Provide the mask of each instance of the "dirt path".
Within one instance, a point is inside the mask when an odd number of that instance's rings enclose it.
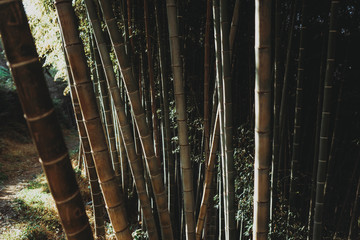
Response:
[[[31,165],[28,166],[28,168],[21,172],[18,177],[9,180],[3,183],[3,186],[1,186],[0,195],[0,233],[11,227],[18,217],[18,213],[14,212],[12,206],[13,202],[16,198],[16,194],[23,189],[30,180],[34,179],[35,176],[41,173],[42,169],[41,170],[41,165],[37,159],[38,158],[34,158]]]
[[[15,224],[19,214],[13,210],[13,203],[16,198],[17,193],[23,189],[29,182],[42,172],[42,170],[35,147],[30,141],[20,142],[11,138],[1,138],[0,161],[0,172],[8,178],[0,184],[0,234]],[[70,153],[78,147],[78,141],[76,132],[67,130],[64,133],[66,142]]]

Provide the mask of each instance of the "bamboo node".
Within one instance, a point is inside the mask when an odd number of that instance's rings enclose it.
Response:
[[[34,117],[27,117],[25,113],[24,115],[24,118],[28,121],[32,122],[35,121],[42,119],[50,115],[54,112],[54,108],[53,108],[48,111],[38,116]]]
[[[40,159],[41,163],[45,166],[47,166],[55,164],[61,161],[67,157],[68,157],[68,153],[66,151],[66,153],[59,157],[55,159],[48,161],[45,162]]]
[[[56,201],[55,199],[56,204],[59,205],[66,203],[70,201],[75,198],[78,194],[80,194],[79,188],[77,191],[76,191],[71,195],[65,199],[61,201]]]
[[[31,59],[16,63],[9,64],[10,69],[11,68],[15,68],[22,67],[22,66],[36,62],[40,61],[39,60],[39,58],[37,57],[35,58],[31,58]],[[7,0],[9,1],[5,1],[6,2],[16,2],[16,0]],[[2,5],[4,1],[2,1],[1,2]]]
[[[74,236],[85,230],[89,227],[89,223],[86,223],[81,229],[77,231],[72,233],[67,233],[69,232],[65,233],[70,237]]]

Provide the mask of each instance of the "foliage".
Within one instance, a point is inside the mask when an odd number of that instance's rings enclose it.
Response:
[[[9,90],[15,90],[15,86],[12,80],[11,74],[8,68],[3,66],[0,66],[0,87]]]
[[[23,1],[31,30],[34,38],[38,53],[40,58],[44,59],[44,67],[49,69],[54,68],[56,73],[54,77],[55,80],[60,79],[66,79],[66,66],[62,49],[60,32],[57,21],[57,15],[55,9],[53,5],[53,1],[49,0],[25,0]]]
[[[133,239],[136,240],[143,240],[148,239],[147,233],[145,232],[141,229],[136,229],[132,234]]]
[[[235,180],[235,194],[238,210],[236,215],[236,219],[241,222],[243,222],[243,235],[250,238],[252,231],[253,208],[254,176],[254,170],[253,166],[254,158],[254,133],[249,126],[243,125],[238,128],[236,135],[239,137],[234,140],[238,142],[237,143],[234,149],[234,158],[236,175]]]

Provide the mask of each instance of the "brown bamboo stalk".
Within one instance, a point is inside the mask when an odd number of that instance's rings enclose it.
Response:
[[[120,92],[116,82],[116,80],[112,64],[109,53],[106,50],[106,45],[104,35],[101,29],[101,24],[97,17],[92,0],[85,0],[85,2],[90,20],[92,25],[97,46],[101,51],[99,52],[104,70],[106,75],[107,84],[116,109],[117,117],[120,127],[123,142],[124,142],[132,173],[134,178],[137,191],[141,204],[144,215],[146,225],[148,229],[148,234],[151,239],[158,239],[158,236],[153,215],[151,210],[150,201],[146,193],[146,187],[143,172],[143,166],[140,158],[136,153],[133,134],[125,113],[125,106],[120,96]],[[125,185],[125,178],[123,182]],[[123,186],[125,191],[127,189]],[[122,163],[123,167],[124,163]]]
[[[232,18],[230,31],[229,38],[229,43],[230,59],[230,61],[232,57],[235,40],[236,35],[238,26],[240,13],[239,14],[240,8],[240,0],[236,0],[234,7],[233,14]]]
[[[271,74],[271,1],[261,0],[256,0],[255,5],[255,59],[256,63],[255,71],[256,75],[255,82],[255,159],[254,168],[255,172],[254,177],[254,206],[253,237],[254,240],[263,239],[267,239],[268,235],[269,216],[269,165],[271,157],[271,139],[270,141],[271,130]]]
[[[152,125],[155,153],[156,156],[158,161],[160,162],[160,135],[158,129],[158,121],[155,95],[156,97],[155,88],[154,75],[152,57],[151,40],[149,30],[149,24],[148,1],[144,0],[144,14],[145,26],[146,44],[148,67],[149,80],[150,86],[151,111],[152,119]]]
[[[209,202],[211,191],[213,188],[212,186],[214,169],[216,157],[216,153],[218,148],[219,142],[220,127],[219,124],[219,107],[218,109],[215,122],[215,127],[212,136],[211,145],[211,149],[208,161],[207,162],[204,184],[202,199],[196,229],[196,240],[200,240],[202,235],[202,231],[204,227],[204,224],[207,210],[209,206]]]
[[[81,110],[76,91],[71,73],[70,67],[68,63],[67,56],[65,59],[67,66],[68,79],[68,83],[70,87],[70,95],[74,111],[75,118],[80,139],[81,143],[81,151],[84,155],[86,168],[90,186],[90,190],[92,201],[93,213],[95,221],[94,220],[95,236],[99,238],[105,237],[104,214],[104,206],[103,195],[102,195],[92,155],[90,145],[86,131],[83,120]],[[64,55],[66,55],[65,48],[64,50]]]
[[[115,174],[120,185],[121,181],[121,168],[117,149],[116,148],[115,136],[113,119],[112,110],[110,104],[110,98],[108,93],[108,89],[106,80],[106,76],[110,73],[105,73],[102,64],[99,52],[97,45],[95,41],[93,41],[94,57],[97,75],[99,82],[101,103],[103,111],[105,129],[109,148],[115,173]]]
[[[0,1],[0,32],[8,63],[14,80],[25,117],[40,158],[39,160],[45,173],[51,193],[55,201],[61,222],[66,235],[69,240],[78,239],[93,239],[93,235],[89,223],[82,200],[81,196],[71,164],[65,142],[61,132],[61,128],[57,120],[45,79],[36,49],[34,41],[32,37],[23,6],[21,1],[14,0],[12,1]]]
[[[184,85],[183,72],[183,64],[180,55],[181,51],[180,48],[179,29],[177,15],[177,8],[175,0],[166,0],[168,23],[169,38],[172,70],[174,80],[173,80],[178,130],[178,134],[180,149],[182,179],[185,226],[185,231],[187,240],[195,239],[195,229],[196,225],[194,217],[194,202],[193,179],[193,174],[190,156],[190,148],[188,138],[188,131]]]
[[[230,52],[229,43],[229,28],[230,26],[228,18],[228,4],[227,0],[220,0],[220,31],[221,37],[222,71],[224,115],[224,133],[225,147],[224,151],[225,157],[225,172],[226,186],[224,194],[226,203],[225,215],[227,224],[225,227],[226,235],[226,239],[230,240],[235,238],[236,225],[235,222],[235,199],[234,170],[233,147],[232,114],[232,86],[231,82],[232,78],[231,73]]]
[[[209,110],[210,109],[209,102],[209,92],[210,70],[210,35],[211,17],[211,13],[212,7],[211,0],[207,0],[206,15],[205,37],[204,52],[204,124],[203,122],[204,130],[204,143],[205,161],[208,160],[210,152],[209,144],[210,134]],[[204,165],[208,165],[207,163]]]
[[[126,53],[124,43],[121,35],[117,27],[116,19],[115,19],[110,2],[107,0],[99,0],[102,11],[116,56],[122,73],[124,85],[125,85],[130,102],[135,118],[145,157],[148,171],[149,171],[158,211],[163,239],[173,239],[172,227],[171,225],[170,216],[167,205],[167,198],[165,189],[162,178],[162,173],[160,164],[156,158],[149,128],[146,122],[145,113],[140,100],[138,86],[135,80],[131,66]]]
[[[91,148],[99,180],[104,197],[108,213],[117,239],[132,239],[127,218],[123,197],[118,186],[114,171],[112,167],[111,159],[102,127],[98,109],[96,106],[96,101],[95,96],[90,78],[89,70],[86,63],[86,59],[82,43],[79,37],[75,14],[73,9],[71,0],[55,0],[55,5],[57,12],[60,25],[62,30],[66,51],[74,80],[78,97],[90,143]]]
[[[164,157],[167,167],[167,173],[168,195],[169,209],[173,226],[175,233],[178,228],[175,223],[175,198],[176,194],[175,177],[175,164],[174,157],[172,153],[171,136],[169,109],[168,79],[166,77],[166,68],[164,52],[164,48],[165,42],[161,40],[163,40],[163,31],[160,20],[160,12],[159,5],[157,0],[155,0],[155,15],[157,30],[158,54],[159,58],[159,62],[162,93],[163,105],[164,139],[165,143],[164,152],[165,152]]]
[[[316,181],[316,190],[313,234],[313,240],[319,240],[322,236],[324,201],[324,190],[326,178],[326,172],[329,153],[329,140],[332,102],[333,75],[335,68],[335,50],[337,34],[337,24],[336,20],[339,1],[332,0],[331,3],[329,31],[328,42],[327,60],[325,77],[321,124],[319,147],[318,165]]]

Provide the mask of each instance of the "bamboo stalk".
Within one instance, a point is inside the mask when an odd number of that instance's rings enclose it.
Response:
[[[92,200],[93,213],[95,221],[94,220],[95,236],[98,238],[105,237],[104,212],[104,202],[99,183],[90,146],[89,140],[87,135],[82,116],[81,110],[73,80],[70,67],[68,63],[67,56],[65,59],[67,65],[68,81],[70,88],[70,94],[75,116],[78,131],[81,142],[81,152],[83,152],[86,164],[86,169],[89,181],[90,189],[91,196]],[[64,55],[66,55],[65,48],[64,50]]]
[[[156,158],[149,128],[146,122],[145,113],[140,100],[138,87],[133,74],[132,69],[127,57],[123,40],[117,26],[116,20],[112,11],[112,6],[108,0],[99,0],[100,4],[110,37],[120,69],[122,73],[123,79],[131,105],[136,122],[138,131],[146,160],[147,168],[150,174],[153,190],[154,193],[158,211],[163,239],[173,239],[173,235],[170,216],[167,206],[167,198],[165,188],[163,183],[160,163],[158,162]]]
[[[102,127],[99,112],[96,106],[96,101],[95,96],[90,78],[89,70],[86,63],[86,59],[82,43],[79,37],[75,14],[73,9],[71,0],[56,0],[55,5],[57,12],[60,25],[62,30],[66,51],[74,80],[78,97],[90,143],[91,148],[96,168],[108,213],[117,239],[132,239],[126,214],[123,196],[121,194],[112,166],[111,159]]]
[[[96,43],[101,51],[99,52],[104,70],[106,75],[107,84],[116,109],[117,119],[120,125],[120,129],[122,137],[119,144],[122,144],[121,140],[125,143],[125,147],[127,154],[130,166],[135,182],[138,195],[144,215],[145,221],[148,231],[149,237],[152,239],[158,239],[158,236],[153,215],[152,212],[149,198],[146,192],[145,180],[143,174],[143,168],[141,160],[136,153],[133,135],[125,113],[125,108],[121,98],[119,89],[117,85],[115,75],[109,53],[106,50],[106,45],[104,35],[101,29],[100,21],[98,20],[92,0],[85,0],[88,13],[94,32]],[[126,179],[125,181],[126,174],[124,174],[123,184],[124,190],[126,190],[125,185]],[[123,167],[126,163],[122,163]]]
[[[253,231],[253,239],[267,239],[268,235],[269,214],[269,164],[271,157],[271,143],[270,139],[271,131],[271,49],[271,1],[260,0],[256,0],[255,5],[255,63],[256,61],[255,70],[256,75],[255,82],[255,159],[254,168],[255,172],[254,177],[254,208]]]
[[[195,230],[194,207],[193,177],[192,167],[190,157],[190,150],[188,138],[187,116],[186,111],[186,107],[183,78],[183,73],[182,62],[180,56],[180,48],[179,29],[177,17],[177,8],[175,0],[166,0],[168,22],[169,38],[171,58],[171,62],[174,81],[173,80],[174,87],[175,103],[176,107],[180,153],[182,178],[185,223],[185,231],[187,240],[195,239]]]
[[[324,189],[326,177],[326,171],[329,154],[328,148],[329,134],[329,129],[331,118],[332,101],[331,100],[332,96],[333,74],[335,66],[335,51],[337,31],[336,21],[337,11],[339,1],[332,0],[331,5],[331,13],[329,29],[327,60],[325,79],[321,124],[319,147],[319,154],[317,174],[316,196],[314,217],[313,238],[315,240],[321,239],[322,233],[322,220],[323,216],[324,194]]]
[[[61,128],[57,120],[41,65],[30,30],[24,8],[21,1],[13,0],[15,1],[0,1],[0,32],[8,63],[15,83],[26,121],[39,155],[39,160],[45,173],[51,193],[54,199],[65,234],[69,240],[78,240],[93,239],[93,234],[91,230],[74,172],[72,168],[65,142],[61,132]]]
[[[202,231],[204,227],[204,225],[206,213],[209,207],[209,202],[211,191],[213,188],[212,186],[214,169],[216,157],[216,153],[219,143],[219,134],[220,130],[219,125],[219,111],[218,109],[215,122],[215,126],[211,141],[211,148],[208,161],[207,162],[206,171],[203,190],[201,205],[198,218],[196,229],[196,240],[200,240],[202,235]]]
[[[225,171],[226,187],[224,193],[226,204],[225,214],[226,218],[225,222],[227,223],[225,227],[226,235],[226,240],[234,239],[236,234],[235,213],[235,201],[234,170],[233,147],[232,117],[232,85],[230,53],[229,42],[229,30],[228,9],[227,0],[220,0],[220,30],[222,47],[221,45],[222,77],[223,85],[224,123],[223,127],[224,131],[225,149],[224,147],[225,161]]]
[[[296,206],[294,206],[297,198],[299,178],[299,161],[301,157],[301,138],[303,115],[303,83],[304,79],[305,55],[306,40],[307,20],[307,4],[306,0],[303,0],[302,7],[302,20],[300,36],[299,51],[298,59],[297,78],[295,110],[294,122],[293,137],[292,155],[291,160],[290,175],[289,198],[289,206],[287,220],[287,239],[290,233],[292,224],[291,219],[291,215],[297,218]]]

